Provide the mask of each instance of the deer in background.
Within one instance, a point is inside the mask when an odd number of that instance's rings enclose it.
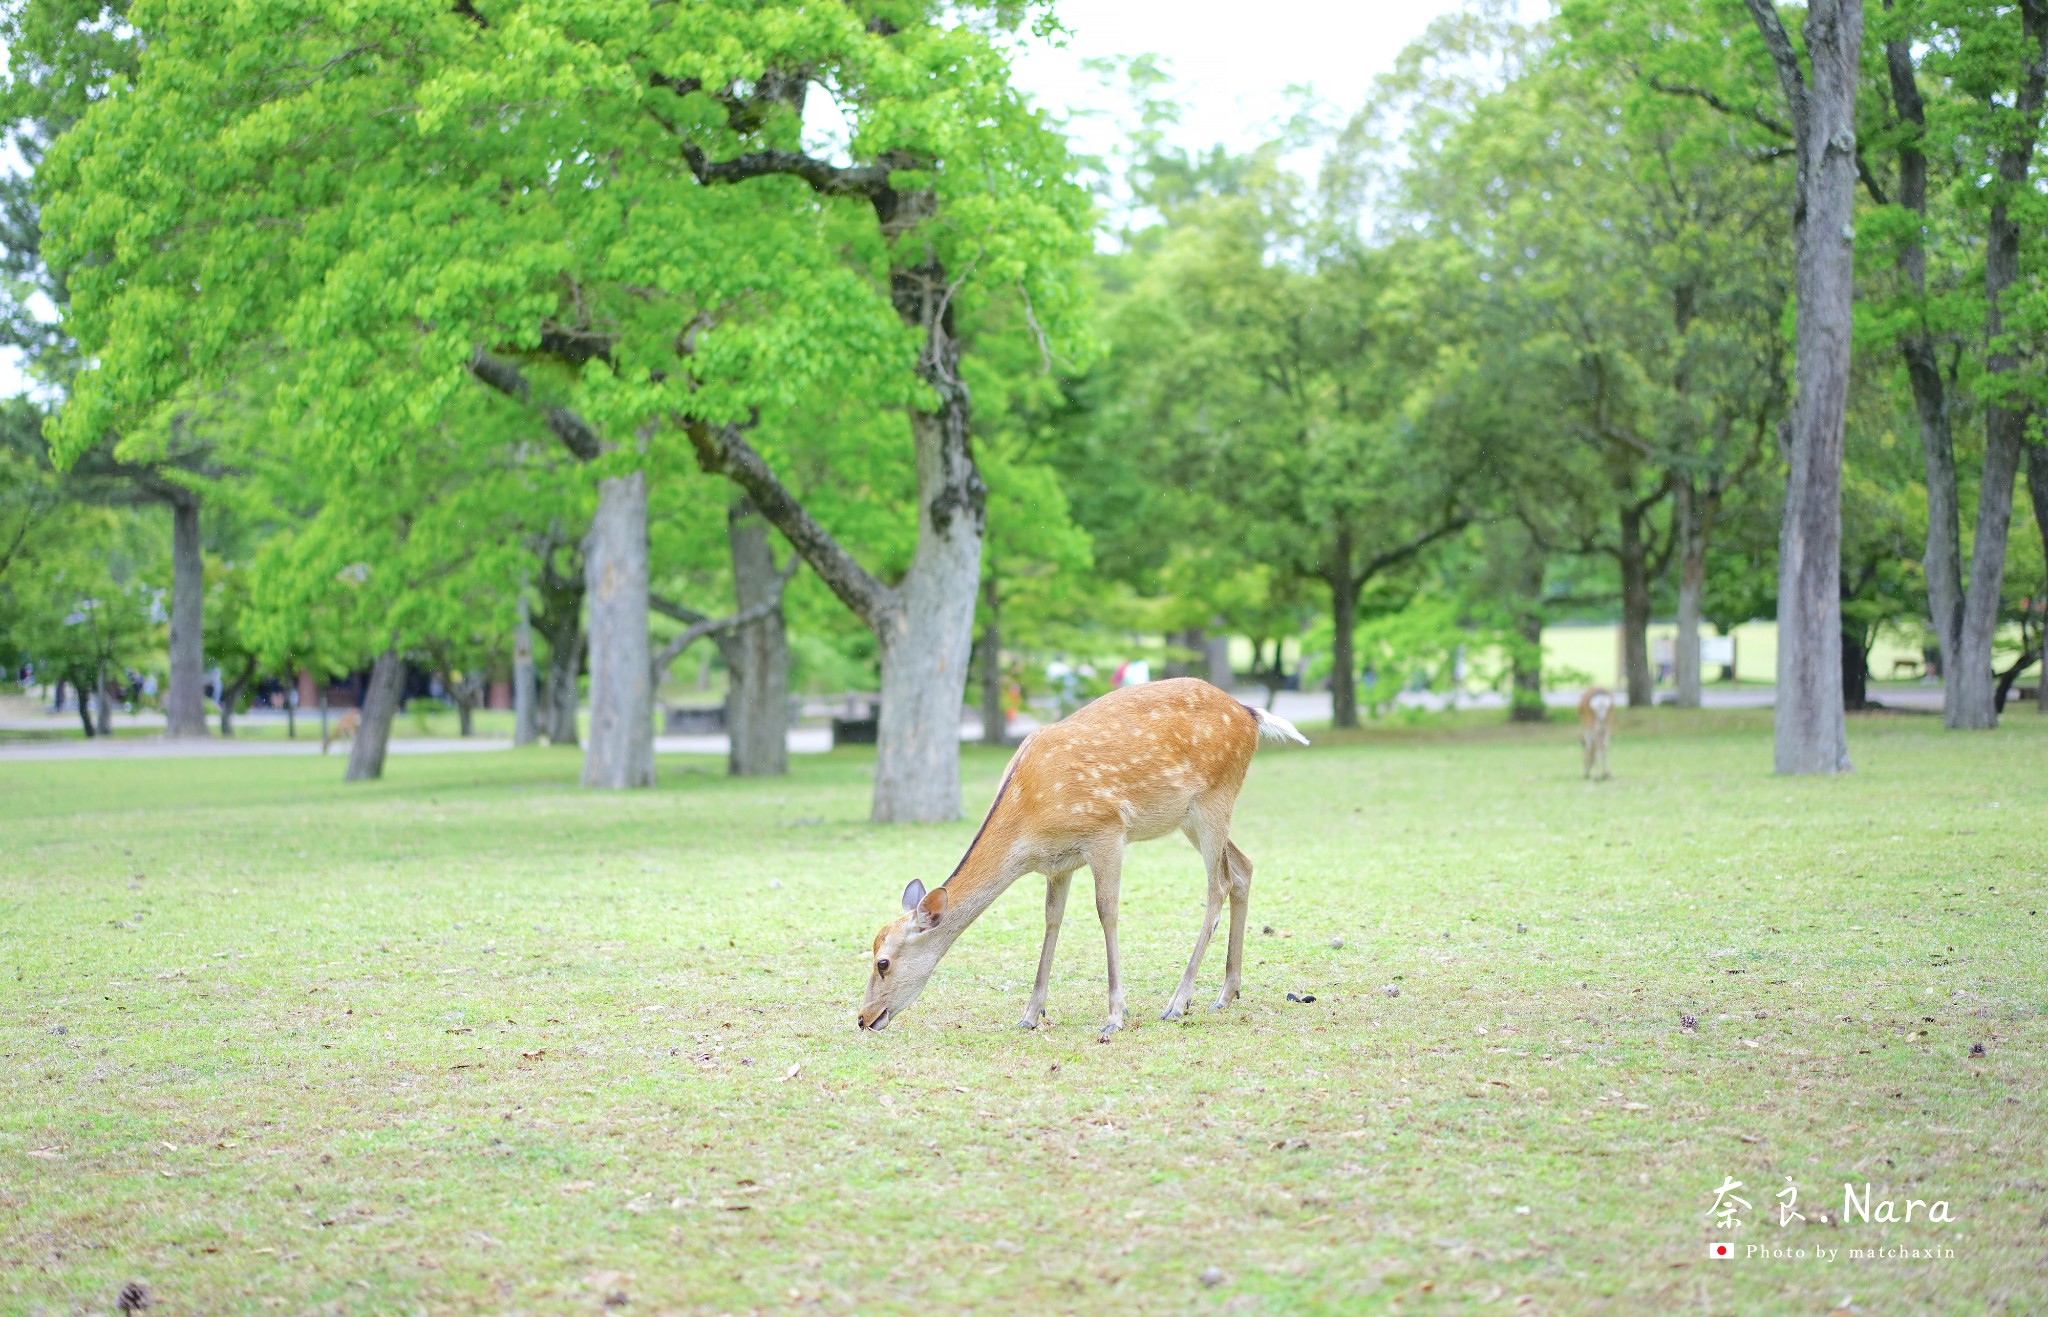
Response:
[[[1083,864],[1090,869],[1108,956],[1108,1010],[1104,1038],[1124,1024],[1125,990],[1121,975],[1117,928],[1121,860],[1126,844],[1181,831],[1201,853],[1207,876],[1207,905],[1189,963],[1161,1018],[1177,1019],[1190,1005],[1197,975],[1227,897],[1231,909],[1224,984],[1214,1006],[1221,1010],[1239,994],[1252,862],[1229,838],[1233,809],[1253,753],[1261,737],[1309,743],[1288,721],[1247,706],[1205,681],[1183,678],[1120,688],[1027,737],[1013,757],[986,818],[947,882],[929,891],[915,878],[903,891],[903,913],[877,934],[859,1028],[879,1031],[912,1004],[953,942],[1019,877],[1034,872],[1046,875],[1045,930],[1035,984],[1021,1027],[1035,1030],[1044,1019],[1051,967],[1071,878]]]
[[[323,737],[321,751],[324,756],[332,744],[353,739],[360,727],[360,710],[349,709],[342,712],[334,722],[331,728]]]
[[[1582,747],[1582,778],[1594,778],[1597,764],[1599,780],[1605,780],[1611,776],[1608,764],[1608,751],[1615,700],[1613,693],[1604,687],[1593,686],[1584,691],[1578,705]]]

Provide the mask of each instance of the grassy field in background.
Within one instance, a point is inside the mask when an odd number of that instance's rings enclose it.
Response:
[[[1199,862],[1177,837],[1131,850],[1121,928],[1135,1027],[1101,1045],[1102,944],[1085,895],[1071,904],[1045,1033],[1016,1030],[1036,959],[1042,885],[1027,878],[962,939],[919,1003],[881,1036],[852,1028],[870,940],[909,877],[944,878],[975,826],[875,828],[865,822],[872,760],[855,750],[795,758],[791,779],[736,784],[710,759],[664,759],[655,792],[582,794],[570,752],[393,758],[385,782],[344,788],[335,761],[214,759],[0,765],[0,1312],[109,1312],[123,1284],[146,1285],[158,1313],[832,1310],[1039,1312],[1676,1311],[2029,1311],[2048,1305],[2048,727],[2022,716],[1994,735],[1945,735],[1932,717],[1854,720],[1855,774],[1833,782],[1771,778],[1767,715],[1628,711],[1608,784],[1581,783],[1572,731],[1448,717],[1261,753],[1239,806],[1236,837],[1257,863],[1244,1000],[1157,1024],[1200,915]],[[1845,1181],[1882,1198],[1949,1201],[1953,1225],[1839,1222]],[[1840,1251],[1832,1261],[1708,1258],[1710,1242]],[[1706,1215],[1726,1176],[1754,1207],[1725,1235]],[[965,799],[978,815],[1003,757],[969,751]],[[1849,1260],[1850,1247],[1952,1250],[1952,1258]],[[1780,1229],[1774,1213],[1789,1175],[1807,1220]],[[1222,976],[1214,946],[1197,1005]]]

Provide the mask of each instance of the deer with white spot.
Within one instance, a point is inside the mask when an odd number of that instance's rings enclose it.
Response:
[[[1207,906],[1188,966],[1161,1019],[1176,1019],[1189,1007],[1199,969],[1227,897],[1231,916],[1224,984],[1215,1005],[1220,1010],[1239,994],[1252,862],[1229,838],[1234,805],[1260,738],[1308,742],[1286,719],[1247,706],[1203,680],[1176,679],[1118,689],[1027,738],[1014,754],[987,816],[954,873],[934,890],[913,879],[903,893],[903,913],[876,936],[860,1029],[881,1030],[912,1004],[955,939],[1017,879],[1033,871],[1046,876],[1045,931],[1035,985],[1021,1025],[1034,1030],[1043,1021],[1053,958],[1071,878],[1083,864],[1090,869],[1107,950],[1109,1014],[1101,1032],[1106,1037],[1124,1024],[1125,996],[1116,935],[1121,861],[1126,844],[1181,831],[1201,853],[1207,876]]]

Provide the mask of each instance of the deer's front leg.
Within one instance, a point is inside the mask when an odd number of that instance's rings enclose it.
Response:
[[[1045,906],[1045,932],[1034,989],[1022,1022],[1023,1029],[1036,1029],[1043,1020],[1049,989],[1049,978],[1072,875],[1070,871],[1048,876]]]
[[[1108,839],[1089,852],[1089,867],[1094,878],[1096,906],[1104,934],[1107,959],[1109,1012],[1101,1033],[1105,1038],[1124,1025],[1125,993],[1121,978],[1117,931],[1122,838]]]

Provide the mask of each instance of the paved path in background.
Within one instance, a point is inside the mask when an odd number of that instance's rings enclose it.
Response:
[[[304,719],[300,739],[225,739],[214,735],[201,740],[168,741],[157,735],[85,739],[79,735],[75,715],[0,717],[0,731],[56,733],[68,739],[0,743],[0,762],[50,760],[297,756],[320,755],[317,724]],[[510,741],[502,738],[431,738],[394,736],[388,752],[395,755],[478,753],[510,750]],[[1329,692],[1279,692],[1273,711],[1297,723],[1327,722],[1332,715]],[[1936,684],[1882,688],[1876,697],[1888,708],[1938,714],[1942,707],[1942,689]],[[1710,687],[1703,696],[1708,709],[1767,708],[1774,704],[1775,690],[1767,687]],[[727,755],[730,744],[723,734],[657,736],[654,749],[661,754]],[[789,751],[796,754],[819,754],[832,749],[829,728],[800,726],[789,733]],[[117,729],[158,729],[163,725],[161,715],[123,715],[113,718]],[[1505,707],[1504,696],[1490,694],[1460,697],[1459,708],[1497,709]],[[1447,708],[1447,696],[1409,693],[1399,699],[1404,707]],[[1554,708],[1573,708],[1579,695],[1577,690],[1549,691],[1545,702]],[[1236,693],[1247,702],[1263,705],[1266,693],[1260,688],[1243,688]],[[962,722],[962,741],[980,741],[979,722]],[[1037,724],[1021,717],[1013,723],[1012,732],[1020,735]],[[282,722],[282,715],[259,715],[244,722]],[[346,756],[346,744],[337,744],[329,755],[339,761]]]

